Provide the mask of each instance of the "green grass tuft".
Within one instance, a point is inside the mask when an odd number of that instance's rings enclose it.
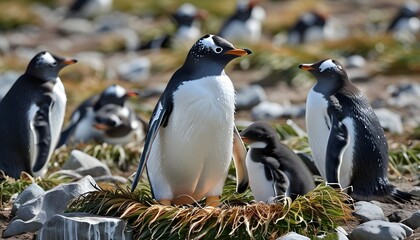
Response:
[[[225,187],[222,198],[223,202],[220,208],[203,208],[199,204],[184,206],[164,206],[160,205],[150,197],[150,191],[147,184],[142,183],[139,188],[132,194],[128,188],[119,187],[113,191],[103,190],[86,194],[74,201],[69,207],[68,211],[82,211],[95,214],[120,217],[127,220],[133,228],[136,239],[177,239],[181,238],[196,239],[218,239],[235,238],[242,239],[247,238],[264,239],[278,237],[290,231],[294,231],[309,236],[313,236],[334,231],[335,227],[348,220],[352,219],[350,206],[344,203],[350,201],[350,197],[327,186],[321,185],[307,195],[298,197],[293,203],[289,198],[284,198],[273,204],[250,202],[249,193],[243,195],[233,194],[234,187]]]

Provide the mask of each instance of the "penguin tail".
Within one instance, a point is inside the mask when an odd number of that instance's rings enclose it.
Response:
[[[387,192],[386,197],[388,201],[386,202],[393,202],[404,203],[409,202],[412,200],[419,198],[409,193],[402,191],[398,190],[395,186],[391,185],[387,185]]]
[[[374,200],[386,203],[405,203],[410,202],[415,199],[416,199],[420,200],[420,198],[416,196],[406,192],[399,190],[394,186],[388,183],[387,184],[379,187],[374,190],[376,191],[355,191],[351,193],[352,198],[362,201],[369,201]]]

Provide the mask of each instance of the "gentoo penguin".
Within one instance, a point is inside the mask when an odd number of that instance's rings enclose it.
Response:
[[[317,82],[308,94],[306,105],[306,123],[309,141],[316,166],[324,180],[333,185],[339,184],[342,188],[350,187],[350,195],[357,200],[375,200],[389,202],[395,201],[402,202],[411,198],[410,194],[398,190],[388,182],[387,176],[388,160],[388,147],[384,132],[375,113],[364,96],[349,79],[346,72],[340,63],[335,60],[328,59],[312,64],[300,64],[300,68],[308,71],[316,77]]]
[[[200,21],[206,18],[207,14],[205,10],[198,9],[190,3],[185,3],[179,7],[176,12],[172,15],[172,19],[175,25],[176,29],[173,34],[165,34],[156,38],[145,44],[140,47],[141,50],[147,49],[174,48],[184,47],[189,47],[200,37],[201,33],[200,27],[201,27]]]
[[[290,197],[294,200],[299,195],[303,195],[315,188],[315,184],[312,174],[296,153],[288,147],[279,141],[276,131],[268,124],[264,122],[255,122],[240,133],[243,141],[248,145],[249,149],[246,159],[246,163],[251,190],[256,201],[266,201],[274,197],[286,196]]]
[[[67,13],[67,17],[76,18],[93,18],[102,14],[109,13],[112,9],[113,0],[74,0],[68,9]]]
[[[136,188],[138,181],[146,166],[149,180],[154,198],[164,205],[175,204],[191,204],[206,197],[206,206],[217,206],[227,175],[232,156],[233,138],[235,128],[234,123],[235,93],[233,85],[229,77],[224,73],[224,68],[231,60],[252,53],[247,49],[235,48],[231,43],[218,36],[207,34],[199,39],[191,48],[183,65],[177,70],[169,81],[154,110],[150,121],[144,148],[136,175],[132,185],[132,192]],[[248,184],[245,164],[235,158],[235,162],[237,169],[237,189],[240,193],[245,190]]]
[[[326,16],[316,11],[312,11],[305,13],[300,17],[295,25],[289,30],[288,35],[288,44],[299,44],[316,41],[320,41],[324,39],[324,30],[326,23]]]
[[[102,92],[93,96],[86,100],[73,112],[69,123],[61,134],[57,148],[65,144],[73,144],[90,141],[107,142],[113,144],[126,144],[137,138],[141,141],[143,139],[146,125],[144,121],[137,117],[134,111],[126,104],[126,100],[130,97],[139,95],[139,92],[135,90],[127,90],[123,87],[114,83],[108,87]],[[95,124],[97,118],[101,124]],[[102,109],[106,106],[109,106],[105,109]],[[112,121],[109,119],[115,119]]]
[[[261,37],[262,33],[262,23],[265,18],[265,11],[262,7],[258,5],[258,0],[251,0],[247,1],[238,1],[236,12],[223,24],[219,33],[220,36],[230,41],[255,43],[259,41]]]
[[[0,147],[0,169],[13,178],[19,178],[21,171],[24,171],[34,176],[43,176],[47,170],[47,164],[56,146],[60,133],[64,118],[66,103],[66,96],[63,85],[58,75],[59,71],[64,67],[77,62],[78,60],[63,58],[44,51],[37,54],[29,63],[25,73],[21,76],[17,80],[0,103]]]
[[[93,126],[102,133],[95,140],[99,142],[104,142],[112,144],[117,144],[140,143],[144,139],[147,125],[142,119],[138,117],[134,110],[128,107],[115,104],[107,104],[101,108],[95,113]]]
[[[420,8],[418,3],[414,1],[410,1],[408,2],[402,6],[397,14],[393,19],[388,27],[387,32],[403,32],[414,33],[419,32],[420,28],[420,21],[419,17],[420,13]]]

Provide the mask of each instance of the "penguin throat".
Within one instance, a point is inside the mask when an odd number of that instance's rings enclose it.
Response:
[[[255,142],[251,142],[253,143],[249,144],[249,148],[259,149],[263,149],[263,148],[267,147],[267,143],[261,141],[257,141]]]

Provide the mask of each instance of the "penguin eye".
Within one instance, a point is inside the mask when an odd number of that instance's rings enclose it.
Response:
[[[224,50],[222,49],[224,48],[218,47],[214,49],[215,52],[219,54],[220,53]]]
[[[50,64],[52,67],[53,67],[57,66],[57,62],[54,62]]]

